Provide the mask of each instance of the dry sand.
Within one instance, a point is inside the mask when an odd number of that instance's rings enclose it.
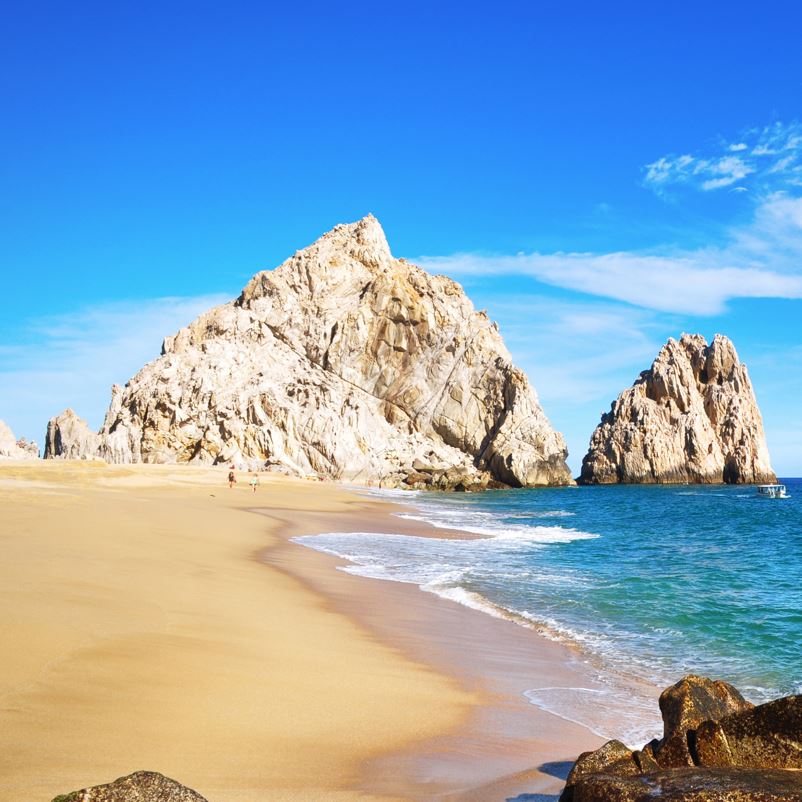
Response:
[[[278,522],[247,511],[253,506],[281,508],[285,518],[297,510],[323,512],[328,519],[353,506],[354,499],[340,487],[267,477],[255,496],[242,481],[233,491],[225,485],[225,470],[142,466],[113,467],[95,463],[4,463],[0,468],[0,760],[0,800],[50,800],[56,795],[142,769],[161,771],[217,802],[273,800],[339,800],[393,798],[354,790],[367,761],[445,736],[465,723],[482,693],[384,644],[296,578],[255,558],[277,540]]]

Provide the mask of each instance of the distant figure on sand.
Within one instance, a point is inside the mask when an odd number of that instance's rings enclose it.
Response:
[[[251,472],[250,484],[254,493],[256,492],[257,487],[259,484],[259,479],[257,473]]]
[[[231,466],[228,476],[229,487],[232,489],[237,480],[235,475],[234,466]]]

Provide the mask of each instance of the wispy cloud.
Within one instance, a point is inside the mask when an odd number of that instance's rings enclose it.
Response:
[[[663,253],[624,251],[603,254],[567,252],[502,255],[462,253],[441,257],[423,257],[419,260],[427,269],[456,277],[504,275],[523,275],[546,284],[661,311],[697,315],[714,315],[722,312],[730,299],[753,297],[768,298],[802,298],[802,199],[778,192],[759,204],[751,224],[729,230],[727,241],[721,246],[693,250],[663,249]]]
[[[726,188],[740,191],[755,188],[762,192],[773,191],[802,185],[802,124],[795,122],[788,124],[777,122],[769,126],[747,130],[734,142],[722,141],[708,152],[665,155],[645,166],[645,184],[659,193],[665,192],[669,187],[683,185],[704,191]]]
[[[0,346],[0,415],[17,434],[36,439],[41,446],[47,420],[68,406],[87,419],[93,428],[99,427],[110,398],[110,386],[114,383],[124,383],[147,362],[159,356],[162,339],[188,323],[201,312],[229,299],[220,295],[204,295],[194,297],[164,298],[117,302],[87,307],[74,313],[31,320],[20,334],[20,341]]]

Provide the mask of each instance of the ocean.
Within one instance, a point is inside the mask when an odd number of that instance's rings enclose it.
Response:
[[[348,573],[419,585],[421,589],[495,616],[508,618],[575,647],[582,660],[598,667],[599,684],[592,688],[531,688],[525,694],[532,703],[585,726],[603,737],[619,737],[636,746],[660,732],[654,696],[634,689],[639,681],[662,689],[689,672],[727,680],[755,703],[802,691],[802,479],[784,479],[792,498],[779,500],[761,499],[752,486],[616,486],[497,491],[473,494],[378,491],[379,495],[410,507],[399,516],[480,536],[471,540],[368,533],[334,533],[295,538],[301,544],[346,559]]]

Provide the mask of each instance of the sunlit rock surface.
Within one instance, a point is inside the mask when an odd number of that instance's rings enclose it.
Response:
[[[580,481],[587,484],[630,483],[752,483],[777,481],[771,466],[760,413],[745,364],[740,362],[733,344],[727,337],[716,335],[709,346],[701,335],[683,335],[680,340],[669,339],[648,371],[643,372],[633,386],[621,393],[592,435],[589,450],[583,461]]]

